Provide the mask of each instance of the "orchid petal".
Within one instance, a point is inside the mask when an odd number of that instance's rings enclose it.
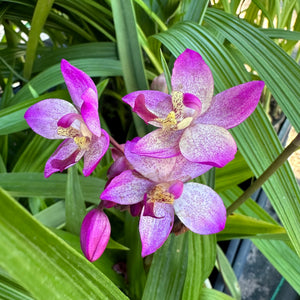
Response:
[[[156,202],[154,206],[154,214],[159,218],[155,218],[148,216],[143,216],[144,208],[141,214],[139,226],[140,235],[142,243],[142,257],[144,257],[151,254],[161,247],[168,237],[170,233],[173,226],[174,218],[174,210],[171,204],[161,203]]]
[[[47,162],[45,166],[44,175],[47,179],[50,175],[58,171],[62,172],[64,170],[70,167],[75,164],[80,160],[84,153],[84,151],[80,151],[77,144],[75,143],[73,139],[67,139],[62,142],[51,156]]]
[[[159,118],[166,118],[167,115],[173,110],[172,99],[170,95],[164,93],[159,91],[149,90],[141,90],[143,91],[139,91],[133,92],[123,97],[122,100],[133,108],[134,108],[136,100],[136,98],[141,94],[145,95],[144,96],[145,101],[145,105],[146,109],[155,115]]]
[[[85,101],[82,103],[81,110],[81,114],[84,121],[86,125],[91,132],[98,137],[102,136],[101,135],[101,132],[99,116],[98,111],[98,102],[97,93],[95,93],[93,89],[89,88],[82,95],[82,99]]]
[[[205,114],[202,115],[195,120],[196,123],[212,124],[220,126],[229,129],[234,127],[238,125],[251,115],[251,114],[255,109],[259,101],[261,93],[264,87],[264,81],[252,81],[234,87],[224,91],[214,96],[212,104]]]
[[[29,108],[25,113],[24,117],[29,125],[33,131],[42,136],[49,139],[62,139],[65,138],[57,134],[58,127],[57,123],[64,115],[71,114],[76,114],[80,117],[75,107],[70,103],[64,100],[58,99],[46,99],[35,104]]]
[[[184,106],[190,108],[194,110],[198,113],[200,113],[201,112],[202,104],[198,97],[197,97],[194,95],[189,93],[185,93],[183,96],[183,102]]]
[[[93,135],[88,150],[85,152],[84,157],[84,165],[83,172],[84,176],[89,176],[94,170],[103,156],[106,152],[109,146],[109,135],[102,128],[101,130],[102,134],[100,138]]]
[[[77,120],[81,123],[83,121],[81,116],[77,113],[70,113],[63,116],[58,120],[57,125],[59,127],[67,128],[71,126],[75,120]],[[78,126],[78,130],[80,127],[81,126]]]
[[[108,217],[106,215],[102,210],[96,209],[92,209],[85,217],[82,223],[80,237],[81,248],[85,256],[88,260],[92,262],[96,260],[101,256],[105,249],[108,243],[110,237],[111,229]]]
[[[224,229],[226,221],[226,209],[222,200],[216,192],[209,187],[198,183],[191,182],[184,185],[183,193],[180,197],[174,201],[173,205],[177,215],[184,225],[194,232],[200,234],[211,234],[216,233]]]
[[[236,144],[233,138],[229,132],[225,129],[221,127],[214,125],[200,124],[196,124],[186,129],[183,134],[179,144],[182,155],[189,160],[194,162],[203,163],[218,167],[222,167],[224,166],[233,159],[237,150]]]
[[[135,153],[141,155],[159,158],[166,158],[175,156],[180,153],[179,146],[179,142],[182,132],[180,131],[167,131],[162,129],[158,129],[151,132],[145,136],[137,142],[133,151]]]
[[[168,93],[168,89],[164,73],[163,73],[158,76],[154,78],[151,84],[151,90],[155,90],[160,91],[166,93]]]
[[[171,81],[172,81],[172,90],[187,93],[193,94],[199,98],[202,104],[202,112],[206,111],[210,105],[213,95],[214,83],[212,74],[208,66],[197,52],[189,49],[186,49],[183,53],[178,56],[174,64]]]
[[[135,103],[133,108],[133,112],[137,113],[139,116],[141,118],[147,123],[152,120],[156,119],[157,117],[157,116],[149,111],[145,105],[145,97],[143,94],[139,94],[136,98]]]
[[[126,142],[125,149],[125,155],[128,161],[136,171],[155,182],[172,181],[177,180],[186,181],[199,176],[203,174],[209,170],[212,166],[191,162],[184,157],[180,154],[176,156],[169,158],[155,158],[146,156],[142,156],[134,153],[133,152],[136,142],[140,139],[134,139],[134,140]]]
[[[67,61],[63,59],[61,62],[61,70],[67,87],[73,102],[79,111],[81,107],[84,100],[81,97],[86,90],[90,88],[97,94],[97,90],[95,85],[92,79],[85,73],[77,68],[73,66]],[[95,108],[98,108],[98,101],[97,97],[93,100]]]
[[[180,197],[183,191],[183,186],[184,188],[183,182],[179,181],[176,181],[176,182],[172,184],[169,188],[169,193],[173,194],[174,198],[176,199]]]
[[[140,176],[135,172],[131,170],[126,170],[116,177],[110,182],[102,193],[100,197],[102,200],[106,200],[115,202],[122,205],[129,205],[137,203],[143,200],[144,194],[148,192],[155,185],[152,182]]]

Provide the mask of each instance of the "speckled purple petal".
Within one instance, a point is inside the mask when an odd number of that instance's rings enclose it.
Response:
[[[200,55],[196,52],[187,48],[183,53],[178,56],[174,64],[171,81],[172,81],[172,87],[173,91],[180,91],[180,92],[193,94],[199,98],[202,104],[202,112],[206,111],[210,105],[213,96],[214,84],[212,74],[209,68]]]
[[[174,198],[176,199],[180,197],[183,191],[183,182],[179,181],[177,181],[173,183],[169,188],[168,192],[172,194],[173,194]]]
[[[183,156],[187,159],[194,162],[203,163],[218,167],[223,167],[229,162],[234,159],[235,154],[237,150],[236,144],[233,138],[229,132],[225,129],[221,127],[213,125],[201,124],[197,124],[190,127],[185,130],[180,141],[180,149]]]
[[[170,233],[173,226],[174,218],[174,210],[171,204],[161,203],[156,202],[154,206],[154,214],[160,218],[155,218],[148,216],[143,216],[143,210],[140,219],[139,227],[140,235],[142,243],[142,257],[144,257],[151,254],[161,247],[168,237]]]
[[[108,243],[110,237],[111,229],[108,217],[106,215],[102,210],[96,209],[92,209],[85,217],[82,223],[80,235],[80,240],[81,248],[85,256],[88,260],[92,262],[96,260],[101,256],[105,249]]]
[[[179,146],[179,141],[182,135],[182,131],[165,131],[161,129],[158,129],[151,132],[139,140],[134,147],[133,152],[137,154],[151,157],[162,158],[166,158],[175,156],[180,153]]]
[[[46,178],[50,176],[52,174],[59,171],[61,172],[66,169],[70,167],[76,163],[80,160],[84,153],[84,151],[80,151],[77,144],[72,140],[74,139],[67,139],[62,142],[56,150],[51,156],[47,162],[45,166],[44,175]]]
[[[82,95],[88,88],[91,88],[97,95],[97,90],[95,85],[92,79],[85,73],[77,68],[73,66],[67,61],[63,59],[61,62],[61,70],[66,84],[70,95],[73,101],[73,102],[79,111],[83,102]],[[96,97],[95,101],[94,106],[98,108],[98,100]]]
[[[91,132],[98,137],[102,136],[101,135],[101,132],[99,116],[98,111],[98,102],[97,93],[95,93],[93,89],[89,88],[82,95],[82,99],[85,101],[82,103],[81,110],[81,114],[84,121],[86,125]]]
[[[183,102],[184,106],[185,106],[194,110],[198,113],[202,112],[201,111],[202,106],[201,102],[198,97],[197,97],[194,95],[189,93],[185,93],[183,97]]]
[[[63,116],[58,120],[57,125],[57,126],[61,127],[66,128],[70,127],[75,120],[78,120],[79,122],[83,122],[81,115],[80,115],[77,113],[70,113]]]
[[[209,187],[198,183],[191,182],[185,184],[182,195],[174,201],[173,205],[177,215],[184,225],[192,231],[199,234],[211,234],[216,233],[224,229],[226,221],[226,210],[222,200],[216,192]]]
[[[171,96],[162,92],[158,91],[150,90],[143,90],[141,91],[137,91],[129,94],[123,97],[122,100],[133,108],[134,108],[136,99],[140,94],[143,94],[145,99],[145,105],[148,110],[159,118],[166,118],[166,117],[170,112],[173,109],[172,100]]]
[[[154,185],[154,183],[146,179],[137,173],[131,170],[126,170],[116,177],[112,179],[112,180],[105,189],[102,193],[100,197],[102,200],[106,200],[115,202],[122,205],[129,205],[137,203],[143,200],[145,192],[146,194]]]
[[[103,156],[106,152],[109,146],[109,136],[105,130],[101,129],[101,136],[99,137],[92,135],[92,140],[87,151],[85,152],[84,157],[84,165],[83,172],[84,176],[89,176],[94,170]]]
[[[47,99],[39,102],[30,107],[25,113],[24,117],[29,125],[33,131],[42,136],[49,139],[63,139],[63,137],[57,134],[57,123],[64,115],[71,114],[76,114],[80,117],[75,107],[70,103],[64,100],[58,99]]]
[[[264,81],[252,81],[234,87],[224,91],[218,94],[214,97],[211,105],[204,115],[199,116],[195,121],[197,123],[214,124],[228,129],[234,127],[238,125],[251,115],[251,114],[255,109],[259,101],[264,85]]]
[[[176,156],[169,158],[155,158],[144,156],[139,155],[132,152],[138,139],[134,139],[134,140],[126,142],[125,149],[125,155],[128,161],[132,166],[136,170],[144,176],[156,182],[165,182],[177,180],[186,181],[199,176],[209,170],[212,166],[191,162],[189,161],[180,154]]]

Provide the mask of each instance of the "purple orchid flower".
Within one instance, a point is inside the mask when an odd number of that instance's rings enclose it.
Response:
[[[140,156],[132,152],[139,140],[138,138],[125,144],[125,157],[135,170],[129,169],[124,171],[119,175],[114,177],[104,190],[100,197],[103,200],[111,201],[123,205],[129,205],[140,211],[140,219],[139,228],[142,244],[142,255],[143,257],[156,251],[165,241],[171,232],[173,225],[175,213],[185,226],[194,232],[201,234],[212,234],[223,230],[226,222],[226,210],[222,201],[216,192],[207,186],[193,182],[184,184],[183,182],[206,172],[211,166],[192,163],[182,157],[182,155],[165,159]]]
[[[231,88],[213,96],[214,84],[211,71],[202,58],[197,52],[187,49],[175,61],[171,80],[173,92],[169,95],[161,91],[147,90],[134,92],[123,97],[123,101],[129,104],[138,115],[146,122],[160,128],[144,136],[135,146],[134,152],[141,155],[159,158],[166,158],[175,156],[180,153],[187,159],[192,162],[207,164],[218,167],[222,167],[232,160],[237,150],[236,143],[227,129],[233,128],[245,120],[253,112],[257,105],[265,83],[261,81],[248,82]]]
[[[66,84],[74,105],[62,99],[46,99],[30,107],[26,112],[24,116],[29,126],[38,134],[49,139],[65,139],[48,160],[45,167],[44,174],[46,178],[55,172],[64,170],[75,164],[84,156],[84,164],[83,173],[86,177],[91,174],[107,150],[109,145],[109,136],[100,126],[100,122],[98,112],[98,99],[96,86],[90,77],[82,71],[73,66],[65,60],[61,60],[61,70]]]
[[[82,250],[85,256],[88,260],[92,262],[96,260],[101,256],[105,249],[108,243],[110,237],[111,229],[108,217],[106,215],[101,208],[95,208],[90,211],[85,217],[82,223],[80,235],[80,241]]]

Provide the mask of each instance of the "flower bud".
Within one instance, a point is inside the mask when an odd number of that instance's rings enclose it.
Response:
[[[81,248],[85,256],[88,260],[92,262],[96,260],[101,256],[104,251],[106,247],[110,237],[111,229],[108,217],[106,215],[102,210],[98,209],[92,209],[85,217],[82,223],[80,237]]]

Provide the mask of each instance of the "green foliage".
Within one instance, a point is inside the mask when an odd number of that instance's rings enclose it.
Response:
[[[99,91],[99,109],[102,127],[121,143],[137,135],[142,136],[151,130],[119,100],[126,94],[136,90],[148,89],[151,79],[163,72],[169,78],[174,60],[186,47],[198,51],[212,70],[216,93],[249,80],[263,80],[266,84],[261,104],[247,121],[231,130],[239,149],[235,159],[224,168],[214,170],[196,180],[208,183],[220,193],[227,208],[242,192],[238,185],[259,176],[270,165],[283,149],[270,120],[274,109],[285,116],[299,133],[300,127],[299,60],[300,6],[297,0],[274,1],[254,0],[248,4],[241,0],[200,1],[158,0],[60,0],[53,1],[35,0],[2,0],[0,10],[0,20],[3,31],[0,42],[0,240],[1,247],[0,268],[0,299],[128,299],[184,299],[241,299],[237,280],[217,241],[248,237],[299,294],[300,246],[300,195],[299,186],[287,162],[262,186],[280,220],[281,226],[263,209],[249,198],[234,214],[229,216],[225,230],[216,235],[202,236],[189,232],[176,236],[172,233],[164,245],[152,256],[142,258],[137,219],[115,209],[109,211],[113,237],[100,260],[91,264],[80,255],[79,234],[81,221],[87,210],[99,204],[99,197],[106,183],[106,172],[112,162],[111,154],[107,153],[93,174],[86,178],[81,175],[82,164],[71,168],[67,174],[54,174],[46,180],[43,175],[45,163],[61,142],[42,138],[30,131],[23,117],[26,110],[32,105],[44,99],[55,98],[70,100],[60,70],[60,62],[63,57],[92,77]],[[216,262],[233,298],[210,288],[208,279]]]

